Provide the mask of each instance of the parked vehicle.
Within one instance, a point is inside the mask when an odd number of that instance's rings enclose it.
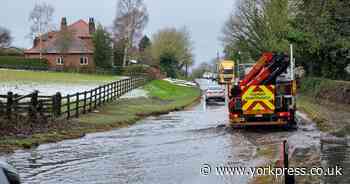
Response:
[[[205,92],[205,98],[206,102],[209,102],[210,100],[217,101],[221,101],[225,102],[225,90],[219,86],[210,86]]]
[[[21,184],[19,175],[13,167],[5,163],[0,161],[0,184]]]
[[[235,65],[234,61],[226,60],[224,60],[220,62],[218,66],[218,83],[221,84],[231,84],[233,81],[235,77],[234,72],[235,74],[234,67],[235,69]]]
[[[202,78],[207,79],[212,79],[213,77],[213,73],[209,72],[205,72],[202,77]]]
[[[243,75],[243,79],[239,80],[238,84],[234,85],[231,90],[230,95],[229,110],[230,114],[229,117],[232,125],[242,126],[257,125],[295,125],[296,97],[296,84],[294,74],[294,62],[289,56],[284,54],[264,53],[262,57],[257,62],[248,72]],[[239,72],[246,72],[243,70]]]
[[[212,75],[212,79],[211,77],[212,81],[217,81],[218,78],[218,74],[217,73],[213,73]]]

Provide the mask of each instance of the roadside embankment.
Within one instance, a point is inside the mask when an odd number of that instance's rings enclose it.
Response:
[[[298,102],[298,109],[308,114],[310,118],[317,123],[318,128],[322,131],[332,133],[338,135],[343,135],[350,134],[350,81],[339,81],[317,78],[306,78],[301,81]]]
[[[137,121],[147,116],[167,113],[174,110],[180,110],[193,103],[199,99],[201,93],[199,88],[195,87],[185,87],[172,84],[166,81],[158,80],[153,80],[142,88],[148,92],[148,97],[132,98],[123,98],[102,107],[94,112],[69,121],[63,120],[58,120],[54,122],[37,122],[41,124],[24,125],[19,121],[13,122],[16,129],[20,128],[27,129],[31,129],[31,127],[36,127],[36,128],[31,135],[9,135],[0,134],[0,152],[12,151],[12,150],[24,148],[30,148],[43,143],[55,142],[67,139],[78,138],[83,136],[87,133],[106,131],[131,125]],[[7,124],[6,126],[11,126]]]

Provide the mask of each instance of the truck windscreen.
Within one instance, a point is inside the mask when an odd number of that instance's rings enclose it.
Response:
[[[223,73],[226,74],[233,74],[233,69],[225,69]]]

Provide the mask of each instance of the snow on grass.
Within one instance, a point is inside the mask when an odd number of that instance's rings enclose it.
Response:
[[[139,89],[135,89],[121,96],[121,98],[135,98],[144,97],[148,97],[148,95],[147,91],[141,88],[137,88]]]
[[[40,91],[39,92],[39,95],[53,95],[58,92],[59,92],[63,95],[72,94],[79,92],[87,91],[92,89],[101,85],[100,83],[80,84],[68,84],[70,83],[65,84],[55,83],[51,84],[34,82],[12,82],[6,83],[0,82],[0,94],[6,94],[10,91],[17,94],[21,95],[28,94],[36,90]]]
[[[30,93],[38,89],[40,95],[52,95],[59,91],[62,95],[73,94],[79,92],[87,91],[97,87],[101,85],[105,84],[121,79],[121,77],[109,75],[82,74],[78,73],[51,72],[45,71],[30,71],[12,70],[8,70],[0,69],[0,94],[5,94],[10,91],[21,95]]]
[[[184,80],[175,79],[169,78],[165,78],[167,79],[163,79],[163,80],[179,86],[181,86],[194,87],[198,85],[196,83]]]

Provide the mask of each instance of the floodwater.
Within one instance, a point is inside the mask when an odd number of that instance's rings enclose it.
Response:
[[[293,147],[309,147],[319,144],[319,133],[315,127],[302,123],[297,131],[289,131],[277,130],[273,131],[263,130],[259,131],[253,130],[230,130],[224,126],[228,124],[228,113],[225,104],[216,103],[206,104],[203,99],[199,104],[189,109],[160,116],[147,118],[130,127],[113,130],[108,132],[89,134],[80,139],[63,141],[58,143],[45,144],[34,149],[17,151],[13,154],[0,158],[8,162],[17,168],[25,184],[99,184],[148,183],[177,184],[182,183],[197,184],[228,183],[241,184],[248,183],[250,176],[218,176],[215,171],[216,166],[254,167],[263,165],[267,160],[256,155],[258,147],[264,144],[278,143],[287,138]],[[200,173],[201,167],[208,163],[211,167],[211,172],[208,176],[204,176]],[[198,81],[203,89],[212,84],[209,80]]]
[[[342,145],[326,144],[322,146],[321,159],[323,168],[333,168],[337,167],[337,166],[342,168],[342,176],[327,176],[323,177],[324,184],[341,184],[350,183],[350,149],[349,145]]]

